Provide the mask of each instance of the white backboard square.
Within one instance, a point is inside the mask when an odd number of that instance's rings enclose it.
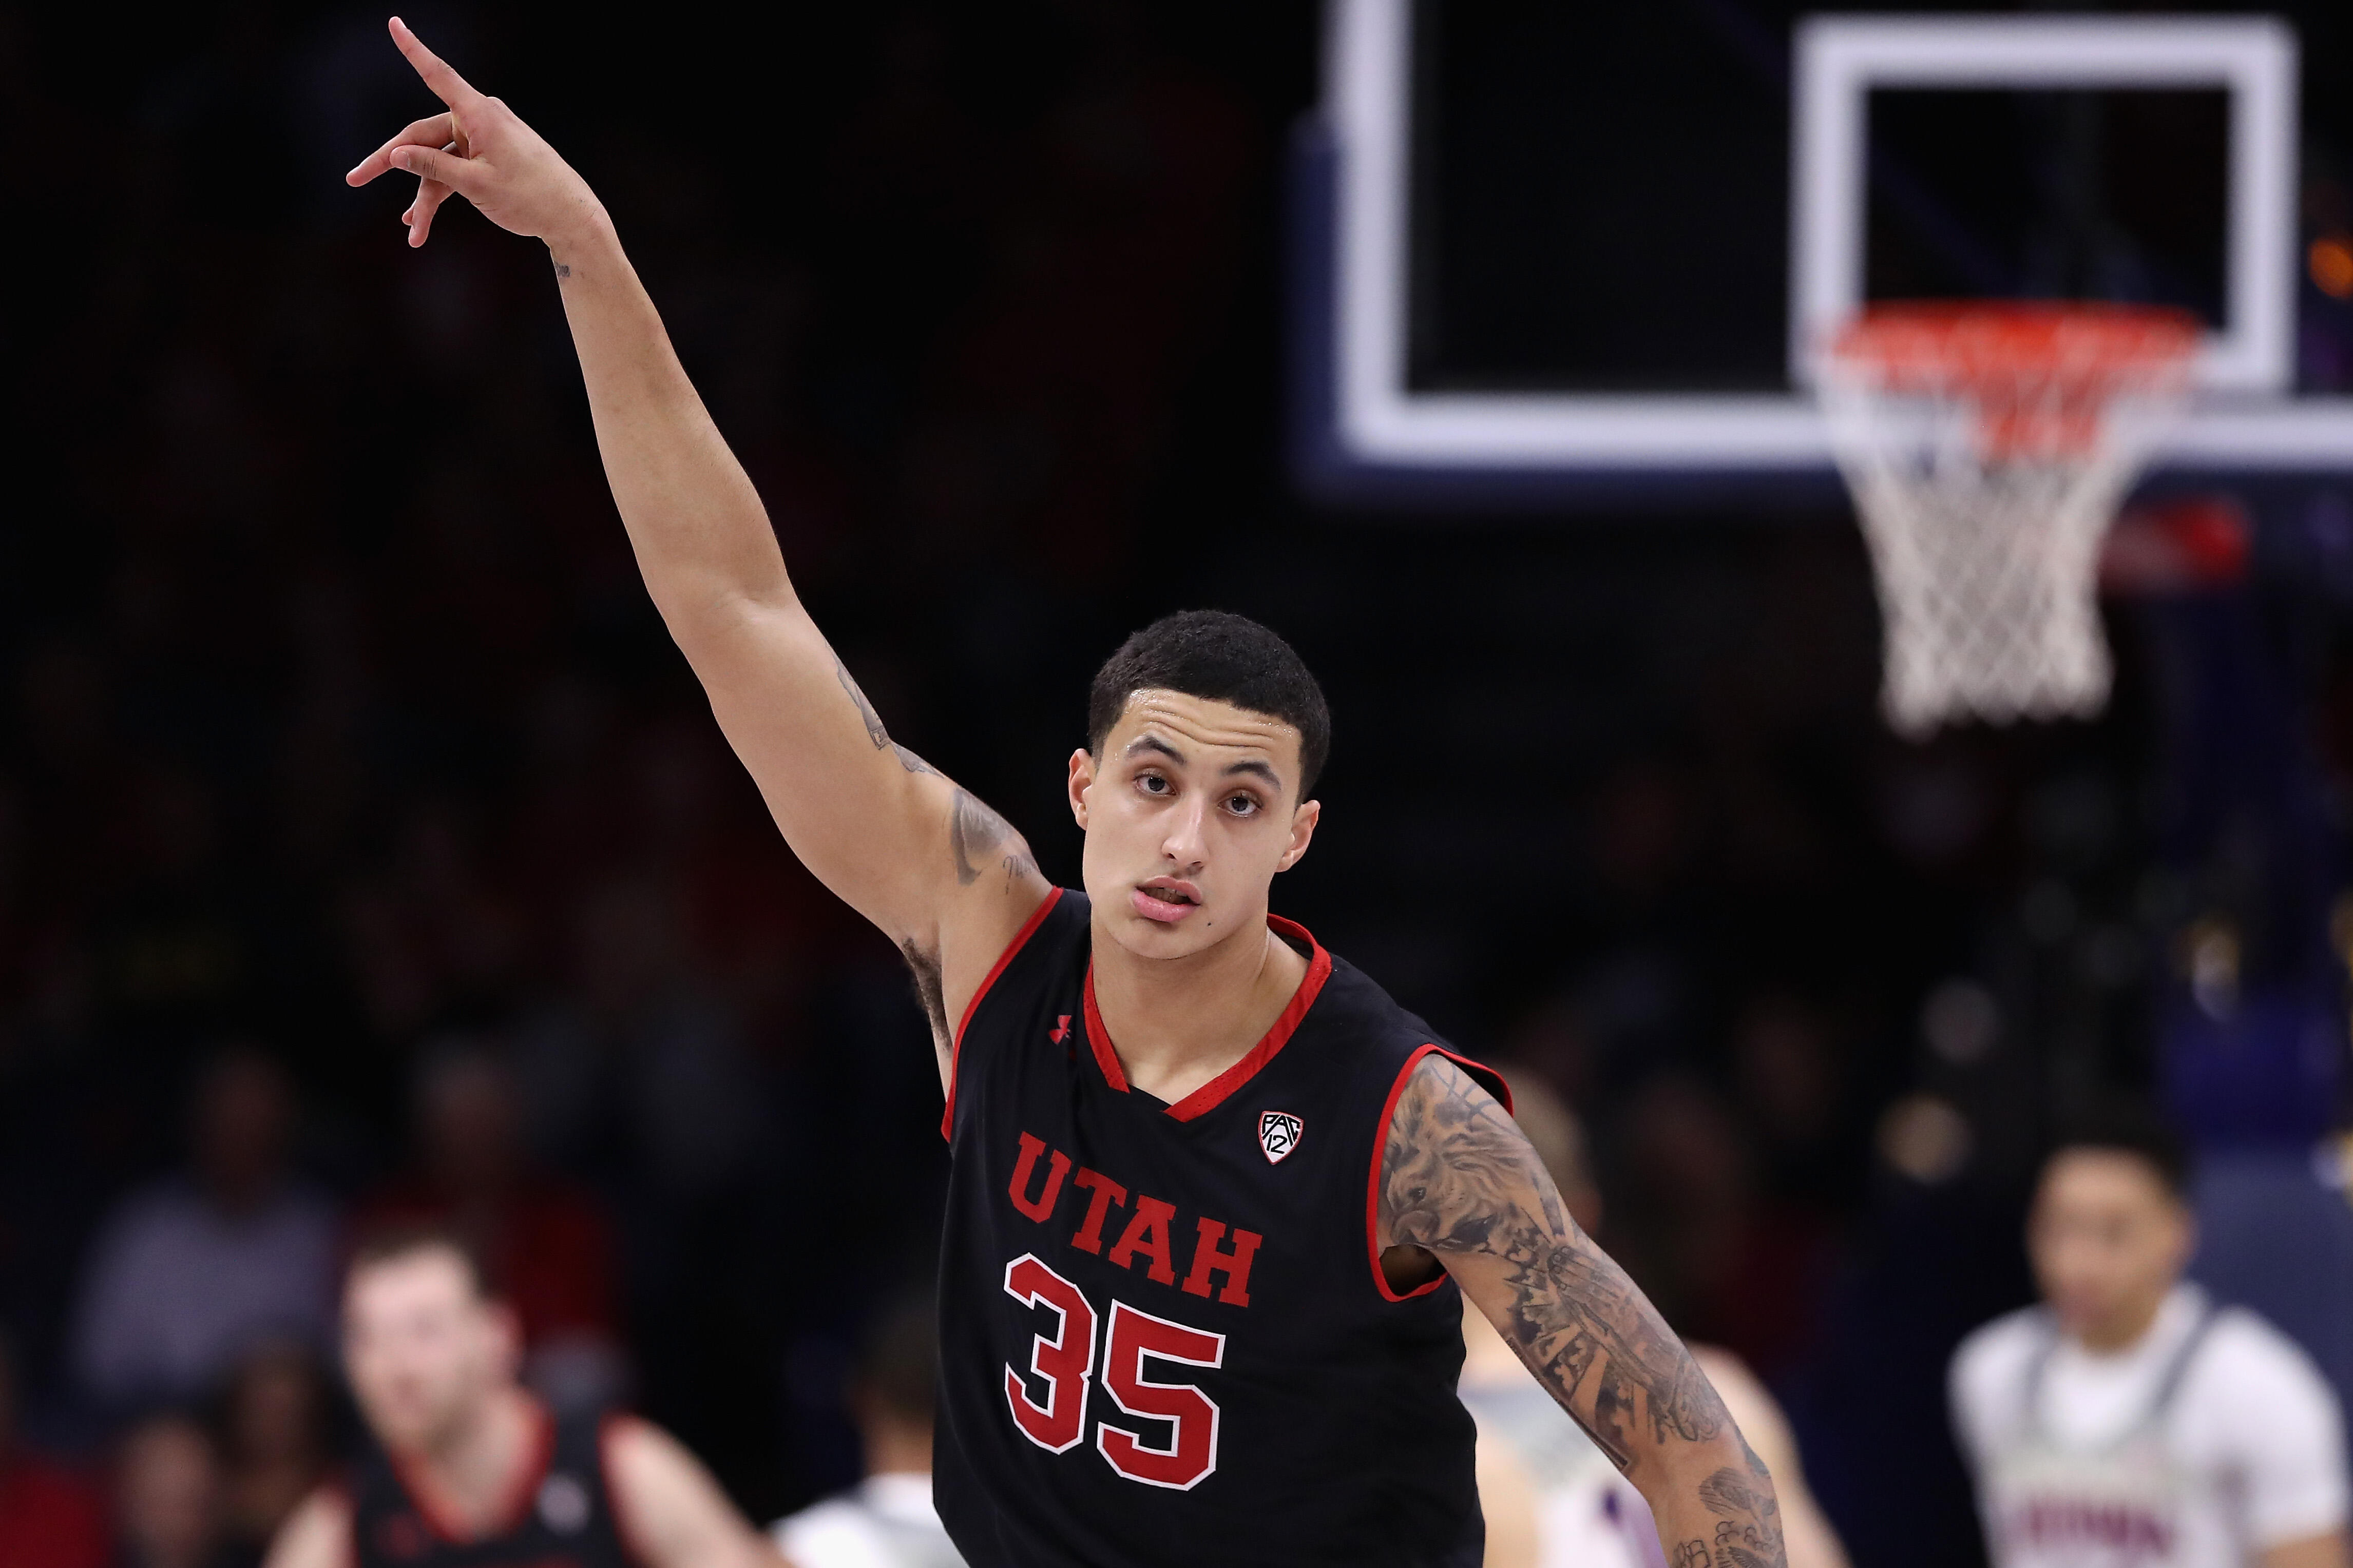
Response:
[[[1819,347],[1861,307],[1869,168],[1866,126],[1869,93],[1875,89],[2222,89],[2230,100],[2225,329],[2208,334],[2197,368],[2199,384],[2212,391],[2278,394],[2293,384],[2297,92],[2296,41],[2285,25],[2267,17],[1867,16],[1810,17],[1799,31],[1793,124],[1790,369],[1793,382],[1810,385]]]
[[[1340,463],[1386,474],[1500,479],[1598,475],[1645,484],[1831,473],[1827,429],[1806,386],[1819,335],[1862,303],[1870,92],[1875,88],[2221,88],[2230,100],[2223,329],[2211,334],[2200,360],[2200,401],[2158,454],[2158,466],[2211,472],[2353,470],[2353,398],[2294,394],[2298,48],[2293,28],[2268,16],[1818,16],[1800,24],[1793,47],[1790,115],[1790,393],[1619,393],[1416,389],[1408,383],[1414,0],[1329,0],[1324,128],[1331,151],[1328,259],[1301,305],[1318,318],[1316,440]]]

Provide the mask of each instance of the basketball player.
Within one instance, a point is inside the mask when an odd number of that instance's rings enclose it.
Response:
[[[1460,1283],[1651,1500],[1676,1568],[1781,1563],[1773,1488],[1704,1377],[1628,1279],[1577,1229],[1483,1070],[1460,1060],[1363,975],[1268,910],[1271,880],[1306,854],[1321,812],[1312,792],[1330,740],[1321,690],[1283,641],[1238,616],[1176,616],[1129,638],[1093,682],[1086,744],[1066,759],[1069,807],[1084,836],[1084,892],[1051,888],[1006,821],[891,735],[797,599],[760,500],[690,384],[603,209],[585,182],[506,106],[476,91],[395,20],[395,40],[448,109],[409,126],[350,173],[353,184],[401,169],[421,180],[405,221],[417,246],[453,192],[501,226],[545,243],[579,356],[607,475],[649,591],[796,854],[903,952],[934,1024],[953,1163],[941,1270],[942,1402],[934,1474],[939,1515],[975,1568],[1274,1563],[1477,1564],[1481,1541],[1471,1423],[1457,1396]],[[1246,549],[1230,527],[1171,539],[1169,548]]]
[[[862,1448],[864,1479],[856,1489],[805,1509],[773,1524],[770,1535],[797,1568],[962,1568],[962,1561],[940,1523],[934,1501],[931,1472],[934,1438],[937,1373],[935,1309],[928,1295],[897,1303],[870,1325],[851,1373],[849,1401]]]
[[[315,1491],[281,1527],[265,1568],[778,1568],[778,1562],[692,1456],[661,1430],[635,1418],[556,1417],[515,1382],[522,1344],[512,1310],[489,1295],[470,1257],[448,1235],[422,1229],[386,1233],[358,1248],[346,1276],[343,1308],[345,1371],[377,1447],[345,1482]]]
[[[2046,1304],[2001,1317],[1965,1340],[1952,1363],[1951,1390],[1957,1436],[1975,1473],[1990,1557],[2000,1568],[2348,1568],[2347,1484],[2341,1418],[2329,1387],[2295,1344],[2247,1310],[2217,1307],[2180,1277],[2195,1245],[2179,1145],[2162,1126],[2140,1115],[2105,1113],[2065,1137],[2045,1165],[2031,1214],[2027,1244]]]

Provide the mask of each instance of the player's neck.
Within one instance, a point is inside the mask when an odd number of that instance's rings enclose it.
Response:
[[[533,1460],[541,1415],[537,1403],[518,1387],[508,1386],[489,1396],[468,1418],[454,1425],[427,1448],[408,1457],[406,1470],[412,1484],[428,1488],[436,1510],[476,1536],[496,1529],[506,1521],[500,1516],[515,1493],[520,1471]]]
[[[1210,1081],[1250,1050],[1276,1023],[1307,973],[1308,962],[1259,921],[1235,935],[1181,959],[1145,959],[1128,952],[1098,929],[1092,947],[1095,1003],[1130,1085],[1174,1103]]]
[[[2127,1303],[2098,1321],[2073,1327],[2070,1335],[2081,1349],[2094,1355],[2107,1356],[2125,1353],[2139,1344],[2153,1329],[2170,1292],[2169,1289],[2154,1296]]]

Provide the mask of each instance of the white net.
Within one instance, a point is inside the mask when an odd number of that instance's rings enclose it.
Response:
[[[2185,396],[2197,326],[2177,312],[2105,307],[1896,307],[1878,309],[1852,325],[1826,354],[1820,381],[1835,448],[1862,519],[1874,567],[1884,626],[1883,710],[1895,731],[1917,738],[1954,721],[2036,720],[2092,715],[2105,703],[2112,668],[2098,619],[2095,577],[2103,536],[2158,436]]]

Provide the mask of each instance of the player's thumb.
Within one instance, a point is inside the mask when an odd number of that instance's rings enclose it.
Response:
[[[470,198],[486,191],[491,177],[488,167],[476,160],[462,157],[451,152],[413,145],[395,148],[390,160],[394,167],[429,181],[437,181]]]

